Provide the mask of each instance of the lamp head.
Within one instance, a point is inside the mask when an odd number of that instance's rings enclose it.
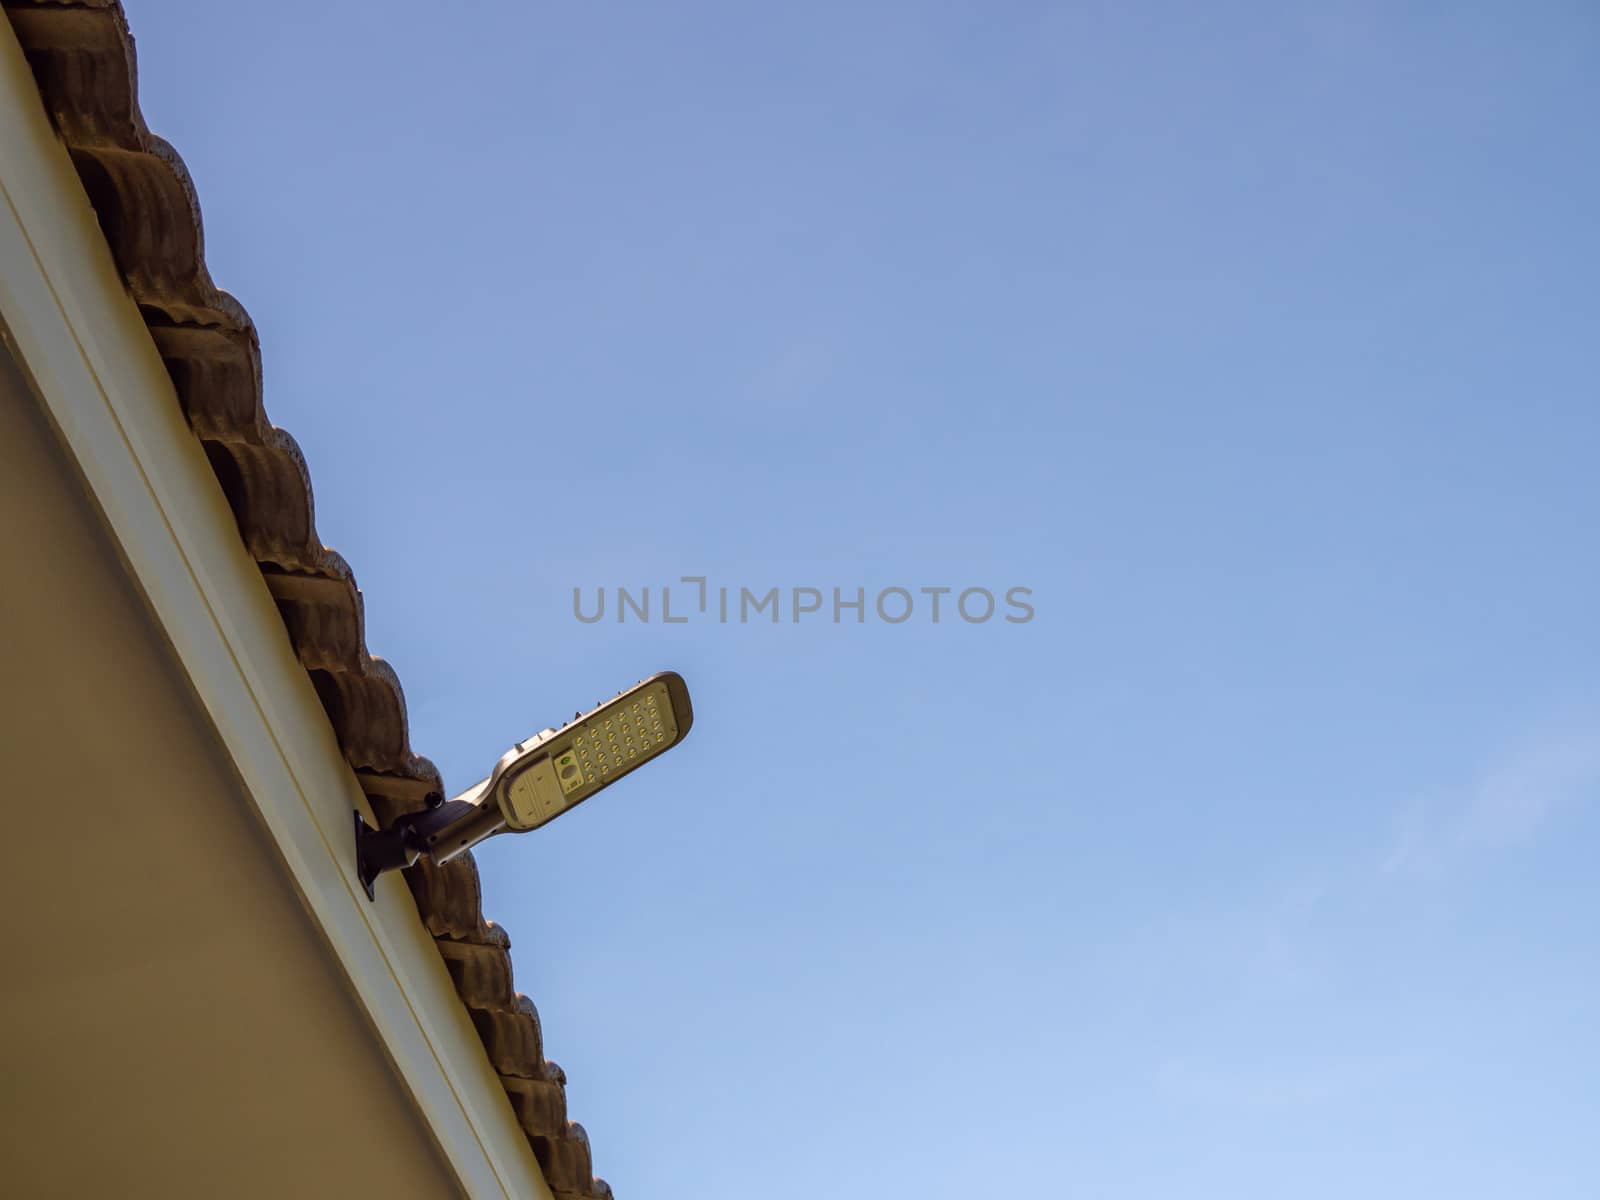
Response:
[[[501,758],[484,786],[479,803],[497,807],[509,831],[522,832],[537,828],[574,807],[679,743],[692,725],[693,715],[686,684],[676,672],[657,673],[556,730],[546,730],[519,744]]]

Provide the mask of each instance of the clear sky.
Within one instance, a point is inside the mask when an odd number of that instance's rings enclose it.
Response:
[[[514,741],[664,667],[688,678],[698,719],[683,747],[542,832],[482,848],[485,911],[512,932],[516,970],[619,1200],[889,1196],[1579,1198],[1600,1196],[1599,663],[1596,563],[1600,13],[1589,1],[1513,3],[216,4],[213,0],[129,0],[147,118],[188,160],[204,206],[210,267],[261,327],[269,412],[307,452],[323,538],[351,560],[365,593],[369,643],[405,681],[415,746],[465,789]],[[687,575],[783,596],[782,620],[660,622],[659,588]],[[571,589],[652,588],[652,621],[574,620]],[[987,623],[928,615],[926,587],[990,588],[1001,604]],[[831,588],[867,590],[867,620],[832,622]],[[880,620],[872,598],[900,586],[918,606],[903,624]],[[1031,588],[1032,621],[1005,622],[1008,588]],[[824,609],[791,620],[793,587],[819,588]]]

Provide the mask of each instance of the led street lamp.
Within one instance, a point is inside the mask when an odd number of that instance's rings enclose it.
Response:
[[[501,757],[490,776],[446,803],[435,793],[427,809],[399,817],[387,830],[375,831],[356,813],[358,877],[372,899],[374,881],[383,871],[412,865],[422,855],[441,865],[483,840],[501,832],[528,832],[549,822],[682,741],[694,718],[686,685],[680,675],[669,671],[654,675],[558,729],[547,729],[516,745]]]

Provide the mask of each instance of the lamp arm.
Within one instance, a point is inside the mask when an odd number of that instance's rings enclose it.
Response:
[[[506,826],[497,804],[481,802],[487,797],[480,793],[479,802],[457,799],[445,803],[440,793],[428,794],[427,808],[398,816],[387,829],[374,830],[357,810],[355,814],[357,875],[369,899],[375,899],[374,884],[378,876],[390,870],[412,866],[424,854],[437,865],[442,865]]]

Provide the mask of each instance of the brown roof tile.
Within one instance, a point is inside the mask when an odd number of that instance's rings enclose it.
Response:
[[[421,806],[424,795],[442,786],[436,767],[410,749],[404,695],[393,669],[366,649],[361,595],[348,564],[317,538],[311,484],[304,460],[290,434],[271,425],[263,407],[260,350],[256,330],[241,304],[213,285],[206,267],[199,205],[188,173],[176,151],[148,130],[139,111],[133,42],[119,0],[0,0],[31,65],[46,110],[72,157],[129,293],[137,303],[169,373],[190,427],[202,445],[284,621],[288,635],[333,724],[339,742],[381,822]],[[469,854],[440,869],[423,863],[406,874],[411,891],[557,1200],[610,1198],[610,1187],[594,1177],[586,1133],[566,1117],[564,1073],[545,1059],[537,1011],[514,987],[507,934],[482,916],[477,871]]]

